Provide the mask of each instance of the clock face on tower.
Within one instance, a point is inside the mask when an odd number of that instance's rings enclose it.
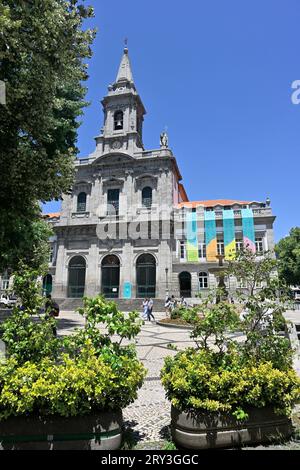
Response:
[[[114,149],[120,149],[121,147],[121,142],[119,141],[113,141],[111,147]]]

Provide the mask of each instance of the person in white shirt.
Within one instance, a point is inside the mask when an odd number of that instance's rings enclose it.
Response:
[[[143,310],[142,315],[143,319],[146,320],[148,316],[148,299],[145,298],[142,305]]]

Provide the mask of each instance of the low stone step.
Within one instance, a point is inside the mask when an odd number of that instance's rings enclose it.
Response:
[[[121,311],[134,311],[132,310],[142,311],[142,305],[143,299],[110,299],[115,301]],[[54,300],[58,303],[61,311],[73,311],[77,309],[83,305],[82,299],[75,298],[61,299],[58,298]],[[154,312],[159,312],[164,311],[165,299],[153,299],[154,302],[153,309]]]

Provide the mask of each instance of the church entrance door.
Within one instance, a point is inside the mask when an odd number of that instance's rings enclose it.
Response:
[[[120,269],[120,262],[119,258],[115,255],[108,255],[103,259],[101,268],[102,272],[102,286],[101,291],[103,295],[107,298],[118,298],[119,296]]]
[[[144,297],[154,298],[156,291],[156,261],[152,254],[144,254],[139,256],[136,265],[136,271],[137,293],[137,298],[146,298]]]
[[[83,297],[85,288],[86,266],[86,260],[81,256],[75,256],[70,260],[69,267],[68,293],[68,298],[79,298]]]

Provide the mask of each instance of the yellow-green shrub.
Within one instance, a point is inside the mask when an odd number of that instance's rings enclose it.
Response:
[[[138,389],[142,384],[145,374],[145,370],[142,364],[136,359],[127,355],[118,357],[118,365],[113,361],[109,361],[107,354],[105,358],[95,354],[92,348],[87,347],[77,359],[64,355],[60,364],[50,359],[44,359],[39,363],[27,362],[20,367],[13,358],[0,365],[0,419],[4,419],[10,416],[27,415],[32,414],[69,416],[82,415],[98,410],[104,410],[124,408],[136,398]]]
[[[255,364],[241,362],[239,355],[233,352],[225,354],[220,362],[220,354],[201,350],[190,349],[179,353],[173,358],[167,357],[161,375],[167,396],[175,407],[183,411],[199,410],[216,411],[226,411],[238,416],[246,416],[247,407],[261,407],[271,406],[277,413],[289,415],[293,404],[300,396],[300,381],[293,369],[284,371],[274,368],[271,362],[259,362]]]

